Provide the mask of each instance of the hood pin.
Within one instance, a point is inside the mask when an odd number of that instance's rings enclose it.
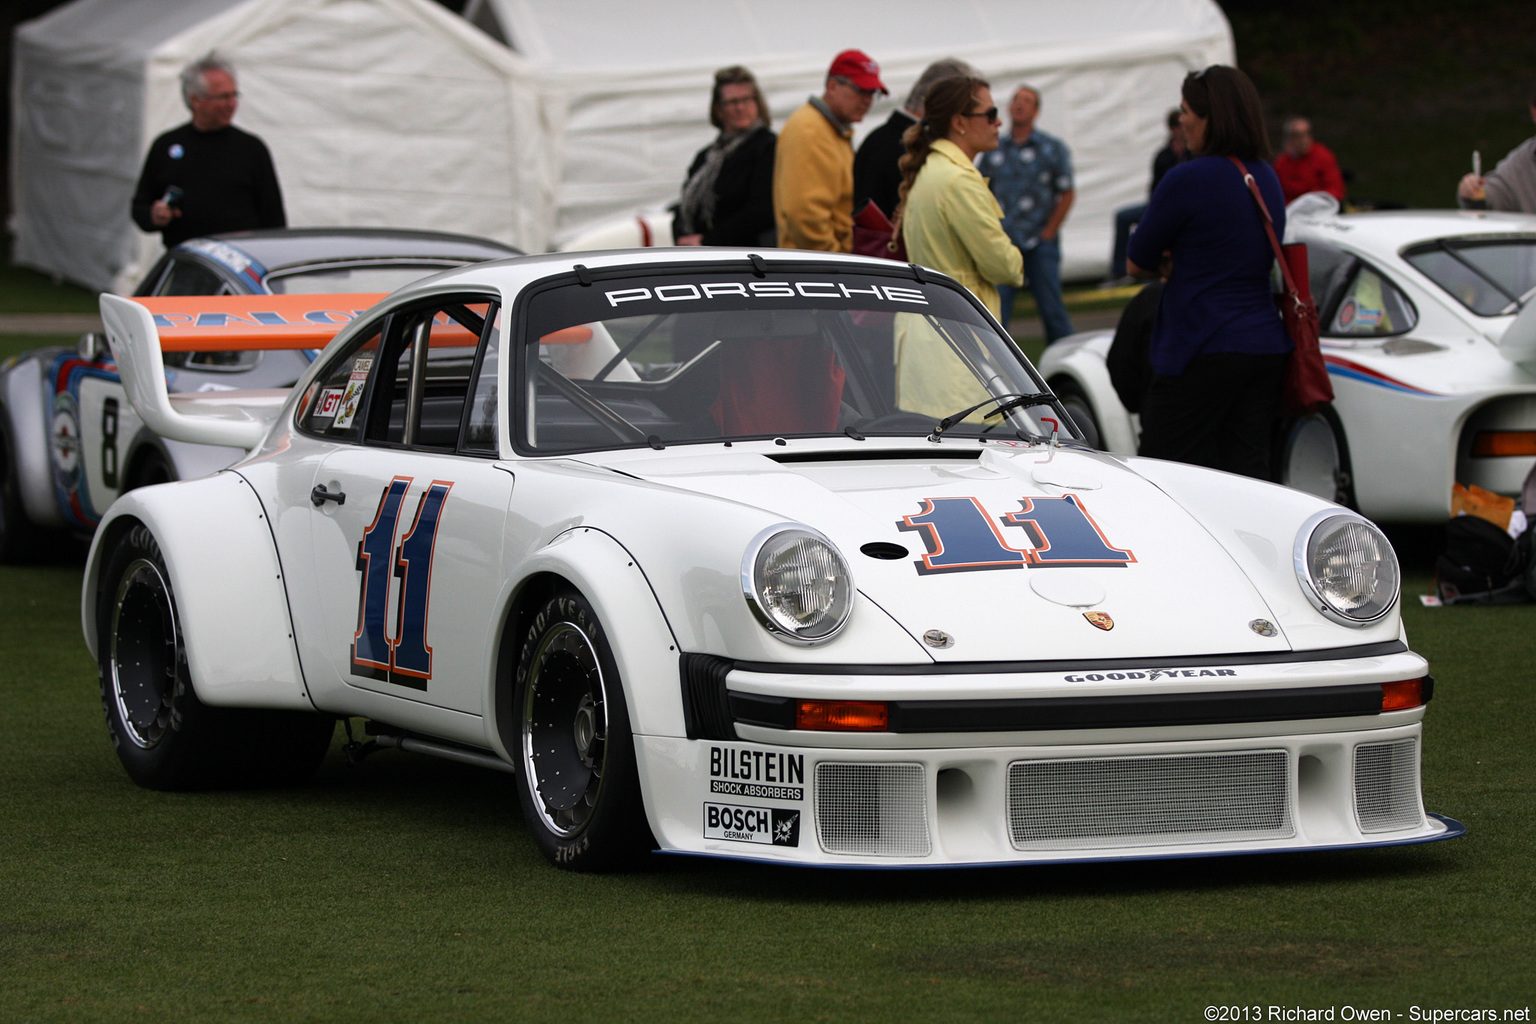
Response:
[[[928,629],[923,635],[923,642],[931,647],[939,649],[946,649],[954,646],[954,639],[950,634],[938,629]]]

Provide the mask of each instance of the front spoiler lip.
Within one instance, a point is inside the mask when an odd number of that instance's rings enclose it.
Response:
[[[745,861],[788,868],[874,871],[919,871],[997,868],[1023,868],[1033,866],[1195,859],[1272,854],[1305,854],[1425,844],[1463,837],[1467,832],[1467,827],[1458,820],[1433,812],[1426,812],[1426,817],[1444,825],[1444,832],[1402,838],[1328,844],[1171,852],[1167,854],[1143,853],[1128,855],[1097,853],[1081,856],[1031,856],[1006,860],[931,862],[916,863],[799,861],[753,855],[689,850],[654,850],[657,854],[722,860]]]

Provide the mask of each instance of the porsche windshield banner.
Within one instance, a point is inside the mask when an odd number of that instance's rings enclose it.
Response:
[[[893,263],[891,274],[830,272],[800,273],[769,270],[759,277],[748,268],[739,272],[714,270],[656,276],[627,275],[583,284],[571,283],[537,292],[529,305],[529,337],[544,337],[569,326],[639,316],[751,311],[778,312],[854,311],[876,316],[903,313],[935,316],[983,325],[984,319],[964,292],[943,282],[920,282],[902,266]]]

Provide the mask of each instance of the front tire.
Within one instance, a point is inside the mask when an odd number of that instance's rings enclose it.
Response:
[[[1280,426],[1276,462],[1277,482],[1350,508],[1356,507],[1348,448],[1341,425],[1332,409],[1326,406],[1314,412],[1283,421]]]
[[[1067,381],[1060,381],[1052,384],[1052,388],[1058,396],[1062,405],[1072,420],[1078,432],[1091,447],[1103,451],[1102,435],[1090,402],[1077,385]]]
[[[126,772],[138,785],[157,790],[191,790],[226,786],[293,785],[311,777],[328,749],[335,724],[331,717],[309,712],[211,707],[199,700],[188,671],[186,651],[171,580],[156,540],[147,528],[138,524],[123,537],[107,562],[98,594],[98,653],[101,693],[109,733]]]
[[[533,618],[521,646],[513,692],[513,710],[518,722],[519,801],[539,849],[555,866],[576,871],[609,870],[625,866],[655,847],[645,817],[626,702],[621,681],[605,633],[590,603],[576,591],[567,588],[550,597]]]

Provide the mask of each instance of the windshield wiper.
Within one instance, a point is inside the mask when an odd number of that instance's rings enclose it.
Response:
[[[996,407],[987,413],[985,418],[1000,416],[1016,408],[1040,405],[1054,405],[1056,398],[1054,394],[1046,392],[1023,394],[1014,393],[994,396],[940,420],[929,437],[930,442],[939,440],[944,432],[978,410],[995,403]]]

